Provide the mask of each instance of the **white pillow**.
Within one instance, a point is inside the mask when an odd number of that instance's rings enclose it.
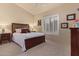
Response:
[[[21,33],[21,29],[15,29],[16,33]]]

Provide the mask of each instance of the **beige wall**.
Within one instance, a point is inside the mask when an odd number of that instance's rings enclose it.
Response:
[[[38,31],[42,31],[41,27],[39,26],[38,28],[37,24],[37,20],[41,19],[44,17],[42,16],[48,15],[59,14],[60,18],[60,23],[63,22],[67,22],[66,20],[66,16],[67,14],[76,13],[76,15],[77,17],[75,18],[79,19],[78,15],[79,17],[79,11],[77,11],[77,9],[79,6],[79,4],[64,4],[61,6],[59,6],[48,11],[38,15],[34,16],[32,15],[22,8],[15,4],[10,4],[6,3],[8,4],[3,3],[5,4],[0,4],[0,24],[4,24],[8,25],[9,29],[11,26],[10,27],[11,23],[16,23],[14,22],[19,23],[25,23],[33,25],[31,24],[35,25],[34,26],[34,30]],[[68,21],[69,23],[69,27],[73,27],[75,25],[71,25],[75,22],[71,21]],[[34,20],[34,24],[33,23]]]
[[[4,3],[0,4],[0,28],[2,24],[5,25],[7,25],[9,30],[6,30],[6,32],[10,32],[11,27],[11,23],[20,23],[29,24],[33,24],[33,22],[34,16],[29,13],[22,8],[21,8],[15,4],[9,4],[11,3],[7,4],[9,3],[5,4],[7,3],[2,4]]]
[[[37,23],[37,20],[41,19],[42,21],[43,16],[56,14],[59,14],[60,19],[60,23],[64,22],[68,22],[69,24],[69,28],[72,27],[74,27],[74,21],[67,21],[66,19],[66,15],[74,13],[76,14],[76,19],[78,19],[79,21],[79,11],[76,9],[79,8],[79,4],[75,4],[77,3],[73,4],[74,3],[71,4],[67,4],[69,3],[65,4],[61,5],[63,6],[59,6],[48,11],[41,14],[35,16],[34,19],[35,17],[34,22]],[[38,27],[37,31],[41,31],[41,27]],[[39,28],[40,28],[40,29],[39,30]]]

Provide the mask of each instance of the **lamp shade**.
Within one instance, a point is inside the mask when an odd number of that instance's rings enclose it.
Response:
[[[0,24],[0,28],[2,31],[0,32],[5,33],[3,32],[10,33],[11,32],[9,27],[11,27],[7,24]]]

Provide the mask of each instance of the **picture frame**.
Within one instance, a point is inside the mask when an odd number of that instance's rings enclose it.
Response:
[[[76,16],[76,14],[69,14],[68,16],[67,14],[67,18],[68,22],[70,20],[75,20]]]
[[[38,20],[38,26],[41,26],[41,20]]]
[[[68,23],[61,23],[61,28],[68,28]]]

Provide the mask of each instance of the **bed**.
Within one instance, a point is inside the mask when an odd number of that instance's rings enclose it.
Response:
[[[42,43],[45,42],[45,37],[44,33],[35,32],[25,33],[16,33],[15,30],[16,29],[26,28],[29,29],[29,24],[24,24],[16,23],[12,23],[12,32],[13,36],[12,34],[13,38],[12,36],[12,41],[16,43],[17,44],[22,47],[22,51],[27,51],[29,49]]]

